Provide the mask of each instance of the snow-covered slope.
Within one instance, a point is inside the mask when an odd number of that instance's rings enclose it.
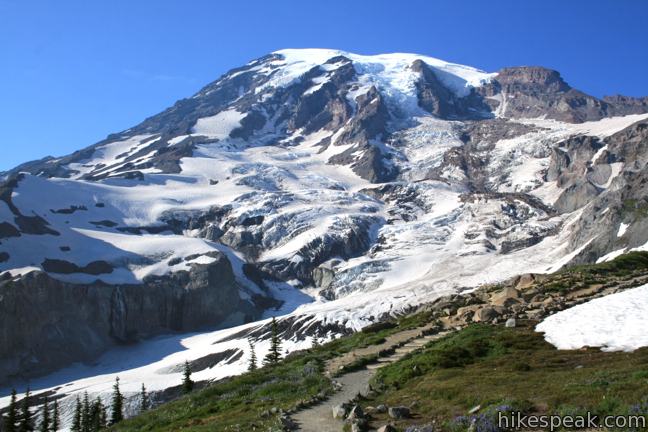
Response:
[[[621,98],[606,102],[571,89],[556,72],[540,68],[510,68],[493,74],[415,54],[357,55],[338,50],[281,50],[232,71],[185,100],[134,127],[69,156],[26,164],[4,175],[0,198],[0,323],[12,337],[0,343],[0,381],[20,383],[23,377],[45,373],[75,362],[94,359],[115,343],[132,342],[171,332],[187,332],[210,326],[228,327],[283,313],[289,347],[307,346],[313,333],[328,338],[448,293],[528,272],[552,272],[571,262],[592,262],[618,250],[640,247],[648,242],[645,216],[646,118],[642,106]],[[36,390],[76,382],[57,391],[84,389],[101,393],[120,369],[125,387],[138,387],[142,376],[157,390],[176,383],[177,376],[158,370],[234,348],[244,350],[246,333],[259,326],[245,323],[244,327],[188,338],[157,339],[122,353],[127,359],[115,363],[110,352],[94,366],[74,368],[31,383]],[[220,360],[199,373],[201,378],[215,378],[244,369],[245,357]],[[15,321],[6,317],[27,304],[40,312],[35,318]],[[128,362],[144,349],[160,352],[146,364]],[[211,344],[231,332],[237,341]],[[46,349],[35,349],[35,340],[47,340]]]
[[[631,351],[648,345],[648,317],[646,313],[648,309],[648,285],[639,287],[593,300],[558,313],[549,317],[537,326],[536,330],[545,334],[545,339],[560,349],[578,349],[584,347],[599,347],[606,351]]]

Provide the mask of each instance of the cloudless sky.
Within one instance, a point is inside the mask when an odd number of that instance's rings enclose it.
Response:
[[[540,65],[557,69],[572,86],[599,97],[607,94],[648,95],[648,0],[417,0],[382,1],[336,0],[319,1],[291,0],[0,0],[0,171],[39,157],[67,154],[134,125],[195,92],[230,69],[277,49],[308,47],[333,48],[364,54],[392,52],[414,52],[491,71],[514,65]]]

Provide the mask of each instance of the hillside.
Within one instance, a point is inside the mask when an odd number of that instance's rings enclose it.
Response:
[[[424,431],[466,431],[473,418],[481,429],[496,431],[497,411],[521,411],[527,414],[583,414],[589,411],[596,415],[648,414],[645,390],[648,383],[648,351],[646,347],[630,352],[606,352],[593,346],[559,350],[544,340],[537,323],[559,310],[571,311],[574,304],[587,305],[614,295],[602,291],[630,294],[648,281],[648,255],[644,253],[620,257],[610,263],[585,267],[551,275],[537,282],[517,284],[523,297],[542,296],[553,299],[538,314],[532,303],[508,302],[506,309],[522,306],[515,327],[504,326],[504,321],[483,322],[478,312],[466,318],[467,302],[479,306],[473,299],[483,297],[497,303],[502,286],[479,289],[471,297],[433,303],[412,314],[308,350],[295,353],[275,367],[268,367],[222,382],[132,419],[114,429],[126,431],[208,430],[239,431],[266,430],[342,431],[345,421],[334,419],[335,410],[348,414],[357,403],[363,415],[348,418],[347,425],[365,425],[373,430],[390,423],[400,432],[416,425]],[[381,407],[406,407],[408,414],[397,418]],[[357,393],[347,391],[345,387],[362,389],[363,396],[353,401]],[[600,322],[613,322],[614,318],[601,315]],[[616,337],[626,329],[617,327]]]
[[[125,395],[134,401],[143,381],[161,398],[180,381],[183,362],[191,362],[197,381],[208,382],[239,374],[246,370],[248,338],[255,339],[261,357],[268,351],[269,319],[277,315],[286,351],[307,349],[315,338],[328,341],[483,286],[497,286],[520,274],[547,275],[569,267],[609,262],[620,255],[648,250],[647,200],[648,108],[643,100],[628,97],[596,98],[571,87],[559,72],[536,66],[509,67],[492,73],[415,54],[360,55],[326,48],[277,51],[233,70],[164,111],[73,154],[26,163],[0,176],[0,406],[6,406],[12,386],[59,398],[67,413],[79,393],[107,398],[116,375],[120,376]],[[477,310],[464,310],[470,320]]]

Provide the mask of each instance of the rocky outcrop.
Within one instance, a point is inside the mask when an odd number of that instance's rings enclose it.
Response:
[[[615,95],[611,96],[604,96],[602,100],[614,106],[618,115],[638,114],[648,112],[648,97],[637,98],[621,95]]]
[[[336,57],[329,60],[328,64],[342,63],[343,65],[335,69],[327,74],[327,81],[314,91],[306,94],[301,98],[295,108],[294,114],[288,125],[292,129],[304,128],[305,133],[310,133],[321,129],[336,130],[352,117],[353,111],[345,96],[347,83],[357,76],[351,61],[343,57]]]
[[[19,183],[25,176],[21,174],[9,177],[6,181],[0,183],[0,202],[4,202],[13,215],[14,221],[18,228],[18,231],[9,222],[3,221],[0,227],[0,238],[5,237],[17,237],[20,233],[36,235],[52,235],[59,236],[58,232],[52,229],[44,218],[38,215],[29,216],[22,214],[20,210],[14,205],[12,196]]]
[[[11,278],[0,282],[0,383],[15,378],[23,379],[48,372],[75,361],[91,360],[113,344],[134,342],[158,334],[179,331],[189,331],[215,325],[234,315],[238,315],[240,321],[256,320],[263,309],[252,302],[241,300],[230,262],[225,256],[212,254],[216,259],[212,264],[193,264],[190,271],[183,271],[164,276],[147,278],[142,285],[108,285],[98,282],[88,285],[71,284],[57,280],[42,272],[33,272],[19,278]]]
[[[491,82],[477,90],[485,97],[485,102],[491,106],[492,110],[505,117],[512,118],[538,118],[543,117],[573,123],[599,120],[605,117],[635,113],[648,112],[648,107],[642,101],[631,98],[618,97],[601,100],[570,87],[563,79],[557,71],[537,66],[524,66],[501,69]]]
[[[563,143],[554,151],[547,173],[547,178],[554,181],[564,189],[554,206],[560,212],[569,212],[579,208],[583,208],[582,214],[574,226],[570,239],[570,247],[575,249],[582,245],[587,244],[584,250],[574,258],[573,263],[584,263],[593,262],[610,251],[639,247],[648,242],[648,202],[646,198],[648,194],[648,166],[645,156],[648,152],[648,122],[643,121],[635,124],[613,135],[602,140],[590,137],[575,137]],[[619,236],[619,228],[623,222],[628,227],[625,235]],[[612,178],[615,169],[617,176]]]
[[[468,96],[462,97],[457,96],[453,91],[446,87],[443,83],[437,76],[433,69],[421,60],[415,60],[411,66],[412,70],[419,73],[421,77],[416,83],[417,94],[419,106],[430,113],[440,118],[447,119],[461,119],[478,118],[480,119],[492,117],[489,107],[483,100],[481,96],[473,90]]]
[[[276,260],[262,264],[262,269],[280,279],[297,278],[304,283],[309,285],[313,283],[313,272],[316,267],[333,257],[347,259],[358,256],[367,251],[371,246],[375,228],[384,222],[381,218],[375,217],[354,216],[338,222],[339,227],[335,227],[331,232],[313,239],[302,247],[290,258]]]
[[[398,173],[397,169],[390,161],[392,154],[380,143],[388,134],[387,127],[390,116],[389,110],[383,97],[374,85],[367,92],[356,97],[356,112],[350,121],[346,125],[333,145],[342,145],[351,143],[355,145],[329,159],[329,163],[333,164],[350,166],[357,175],[372,182],[385,182],[394,179]]]
[[[497,324],[503,324],[507,327],[515,327],[518,321],[540,321],[552,314],[591,300],[640,286],[648,283],[648,272],[645,267],[631,268],[626,263],[626,268],[611,271],[603,267],[586,269],[582,272],[559,272],[552,274],[522,274],[498,284],[487,284],[468,293],[451,295],[440,297],[430,303],[418,307],[415,311],[428,313],[434,318],[439,319],[445,328],[461,328],[475,322]]]
[[[84,266],[79,266],[73,263],[64,260],[52,259],[46,259],[41,265],[46,272],[64,274],[83,273],[93,275],[108,274],[113,272],[113,267],[108,263],[104,261],[93,261]]]

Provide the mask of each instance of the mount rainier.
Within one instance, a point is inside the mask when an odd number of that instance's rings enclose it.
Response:
[[[137,392],[143,376],[151,390],[160,391],[178,382],[184,360],[204,361],[196,379],[213,379],[245,371],[247,336],[268,333],[263,321],[277,314],[289,350],[309,346],[313,337],[326,338],[351,331],[436,298],[528,272],[548,273],[570,264],[602,262],[629,250],[648,250],[648,99],[615,96],[598,99],[570,87],[557,72],[540,67],[511,67],[492,73],[415,54],[357,55],[330,49],[281,50],[230,71],[192,96],[133,127],[68,156],[32,161],[0,175],[0,382],[3,388],[32,378],[32,388],[65,394],[83,390],[107,392],[118,371],[126,392]]]

